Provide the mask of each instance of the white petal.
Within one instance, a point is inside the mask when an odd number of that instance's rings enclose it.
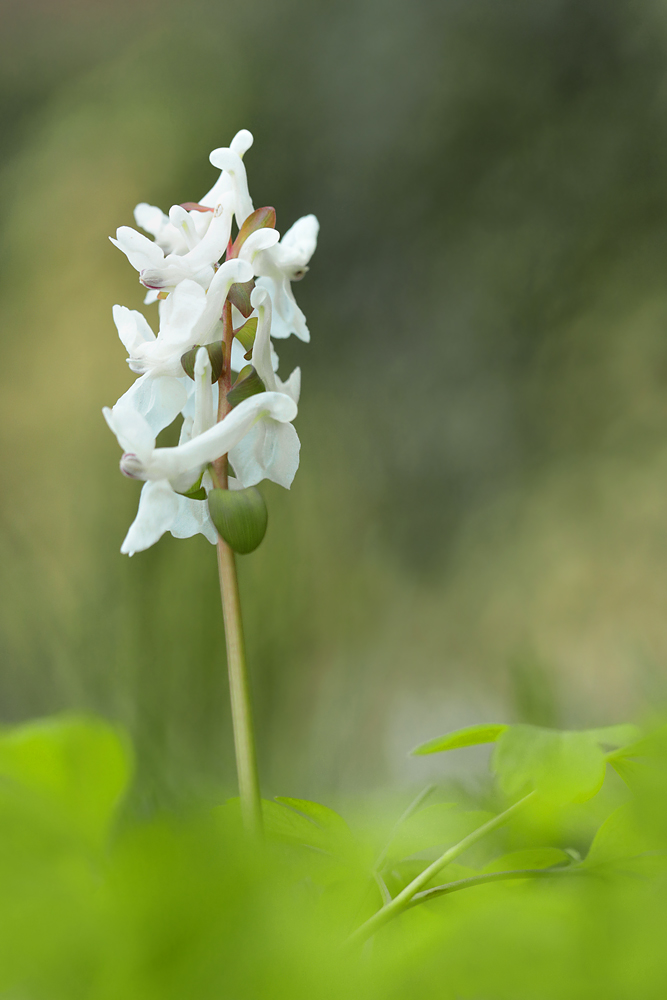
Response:
[[[117,229],[116,234],[116,239],[110,238],[111,242],[125,253],[129,261],[136,270],[140,271],[146,268],[159,267],[164,259],[164,253],[158,245],[130,227],[124,226]]]
[[[133,454],[143,463],[148,462],[155,446],[155,437],[146,419],[137,411],[125,402],[115,405],[113,409],[103,408],[103,414],[110,428],[114,432],[123,451]]]
[[[245,220],[253,211],[253,204],[249,194],[245,167],[242,160],[238,154],[229,148],[222,147],[212,151],[209,157],[211,163],[228,174],[231,178],[235,201],[235,214],[237,224],[240,228]]]
[[[127,392],[118,400],[117,407],[121,408],[130,407],[142,415],[150,427],[154,436],[171,424],[187,403],[190,380],[186,376],[176,377],[155,375],[148,373],[136,380]],[[135,450],[130,447],[124,450]]]
[[[218,535],[209,514],[207,502],[195,500],[176,494],[178,501],[178,510],[175,518],[169,529],[172,535],[177,538],[186,538],[201,533],[214,545],[217,541]]]
[[[166,480],[146,482],[142,489],[137,514],[121,547],[121,553],[131,555],[151,547],[174,523],[179,513],[179,499]]]
[[[291,398],[284,393],[266,392],[252,396],[240,403],[221,421],[202,434],[183,445],[171,448],[159,448],[154,450],[144,470],[146,478],[157,479],[167,478],[171,480],[190,471],[196,470],[229,452],[250,430],[256,422],[265,417],[269,417],[281,423],[293,420],[297,412],[297,406]]]
[[[227,194],[216,208],[209,226],[204,236],[190,252],[183,258],[194,271],[219,261],[225,252],[230,238],[233,209],[233,198],[232,194]]]
[[[276,375],[277,390],[287,394],[298,404],[300,396],[301,384],[301,372],[298,366],[291,373],[286,382],[282,382]]]
[[[252,352],[252,363],[268,391],[277,391],[277,384],[272,364],[270,336],[272,317],[272,309],[270,296],[267,290],[261,287],[255,287],[251,294],[251,304],[258,313],[258,324]]]
[[[113,319],[118,331],[119,337],[130,357],[139,344],[155,341],[155,335],[142,313],[132,310],[120,305],[114,305],[112,311]]]
[[[244,242],[239,253],[239,257],[252,263],[256,255],[261,252],[275,246],[278,242],[280,235],[278,231],[272,228],[263,227],[250,234]]]
[[[304,266],[308,264],[316,248],[319,229],[319,223],[315,215],[311,214],[298,219],[294,224],[282,237],[281,246],[288,248],[294,252],[299,262]]]
[[[291,423],[279,423],[266,417],[257,423],[230,453],[230,460],[237,475],[244,487],[255,485],[264,479],[269,479],[285,488],[289,489],[298,468],[300,444],[296,430]]]
[[[254,138],[251,132],[246,129],[241,129],[234,137],[230,145],[230,149],[240,157],[242,158],[247,151],[253,144]]]

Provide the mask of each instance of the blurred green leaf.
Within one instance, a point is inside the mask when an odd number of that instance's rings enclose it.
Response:
[[[537,869],[550,867],[571,862],[570,856],[563,850],[551,847],[531,848],[511,852],[494,859],[480,870],[484,873],[489,873],[525,869]]]
[[[397,859],[404,858],[428,849],[454,844],[491,818],[491,814],[480,811],[464,811],[451,803],[436,803],[415,813],[399,827],[386,850],[387,857]]]
[[[330,808],[313,801],[281,796],[276,796],[275,801],[301,813],[322,829],[333,833],[339,836],[351,836],[348,825],[340,815]]]
[[[526,725],[518,725],[508,728],[499,738],[493,759],[493,765],[498,774],[503,791],[510,797],[517,797],[533,790],[554,803],[583,802],[595,795],[601,786],[605,776],[606,758],[594,731],[558,731]]]
[[[509,726],[502,724],[484,724],[464,728],[426,742],[420,745],[411,751],[411,755],[423,755],[488,743],[495,742]]]
[[[100,719],[74,716],[64,716],[32,722],[6,731],[0,737],[0,775],[42,799],[59,816],[91,842],[98,844],[104,839],[117,807],[128,785],[132,771],[131,756],[126,742],[114,727]]]

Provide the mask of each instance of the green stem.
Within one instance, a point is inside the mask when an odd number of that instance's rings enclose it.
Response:
[[[363,942],[388,921],[407,909],[412,903],[413,898],[439,871],[458,857],[479,840],[505,823],[535,794],[531,792],[503,812],[475,830],[446,851],[411,882],[393,899],[371,917],[350,936],[348,943]]]
[[[225,634],[232,718],[239,790],[244,827],[251,835],[262,835],[262,813],[249,684],[246,662],[235,554],[222,538],[218,536],[217,551],[220,585]],[[226,395],[231,387],[231,373],[229,362],[233,337],[231,306],[228,300],[223,307],[224,363],[219,383],[218,421],[224,419],[231,408]],[[211,473],[216,488],[228,488],[228,469],[227,454],[214,462]]]
[[[219,538],[217,543],[220,584],[224,622],[234,739],[241,807],[244,824],[247,831],[255,835],[261,834],[262,828],[261,800],[254,737],[249,684],[246,663],[239,594],[234,552],[224,540]]]

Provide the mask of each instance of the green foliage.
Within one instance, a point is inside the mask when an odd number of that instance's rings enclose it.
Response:
[[[64,716],[6,730],[0,738],[0,938],[0,995],[8,997],[107,1000],[179,1000],[184,996],[313,1000],[411,1000],[413,996],[523,1000],[660,999],[666,982],[664,880],[667,875],[667,798],[653,795],[658,780],[667,781],[664,738],[614,730],[559,734],[530,727],[506,727],[497,744],[515,735],[501,756],[498,793],[536,785],[546,841],[537,845],[529,807],[512,808],[510,821],[411,895],[411,883],[439,856],[504,808],[507,798],[493,813],[452,802],[425,803],[422,793],[387,837],[375,829],[372,816],[352,828],[334,809],[292,796],[263,801],[265,843],[251,842],[244,834],[238,800],[185,814],[133,820],[121,811],[131,772],[131,758],[123,735],[100,719]],[[566,801],[598,786],[600,759],[631,762],[651,776],[623,794],[613,782],[597,814],[604,818],[597,832],[582,818],[590,847],[583,862],[561,832]],[[345,942],[355,930],[392,905],[399,893],[412,897],[375,931],[369,947]],[[625,741],[627,746],[605,753],[603,747]]]

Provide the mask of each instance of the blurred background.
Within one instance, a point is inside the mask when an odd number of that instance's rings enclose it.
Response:
[[[201,197],[217,176],[207,156],[245,126],[256,136],[246,161],[254,205],[274,204],[281,232],[309,211],[321,219],[321,239],[307,278],[294,291],[308,318],[313,343],[279,342],[282,376],[300,364],[304,387],[298,423],[303,459],[291,493],[265,484],[271,527],[262,548],[239,561],[265,791],[316,798],[424,784],[430,765],[406,756],[412,745],[452,728],[486,720],[578,727],[637,719],[666,700],[667,618],[667,5],[665,0],[342,0],[336,3],[194,0],[186,5],[146,0],[3,0],[0,39],[0,254],[2,496],[0,503],[0,719],[5,723],[69,708],[98,711],[129,728],[139,751],[139,800],[146,808],[234,787],[234,771],[214,549],[202,538],[163,541],[130,560],[118,553],[140,490],[118,473],[119,448],[100,416],[132,380],[110,316],[114,302],[143,309],[136,273],[107,239],[142,200],[163,207]]]

